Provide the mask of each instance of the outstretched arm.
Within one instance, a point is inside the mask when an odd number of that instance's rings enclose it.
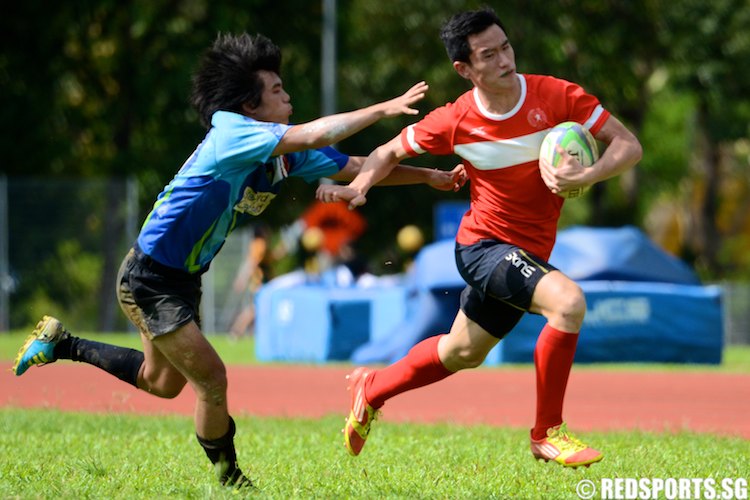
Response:
[[[401,143],[400,136],[396,137],[374,150],[367,158],[364,164],[355,178],[348,186],[341,186],[323,185],[319,186],[316,192],[316,197],[322,201],[348,201],[350,208],[363,205],[366,201],[366,195],[370,188],[387,177],[401,161],[408,156]]]
[[[467,175],[463,164],[459,164],[450,171],[446,171],[434,168],[419,167],[397,164],[386,178],[376,184],[378,186],[410,185],[415,184],[426,184],[438,190],[449,191],[457,191],[466,183]],[[352,156],[342,170],[329,178],[338,181],[353,181],[366,161],[366,157]]]
[[[402,95],[393,99],[353,111],[323,117],[310,122],[293,126],[286,132],[274,150],[272,156],[295,152],[327,146],[340,141],[350,136],[383,118],[397,116],[402,114],[415,115],[419,112],[411,106],[423,98],[429,87],[425,82],[419,82]]]

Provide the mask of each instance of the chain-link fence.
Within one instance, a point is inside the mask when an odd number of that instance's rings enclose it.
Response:
[[[121,179],[80,180],[74,179],[52,181],[38,178],[0,178],[0,239],[5,242],[0,249],[0,281],[2,285],[0,305],[0,326],[3,330],[30,327],[44,314],[60,315],[80,329],[108,331],[124,327],[114,295],[114,282],[120,260],[136,233],[137,208],[137,185],[133,180]]]
[[[0,331],[29,328],[44,314],[57,315],[75,331],[133,331],[117,306],[114,281],[121,260],[135,239],[142,218],[150,207],[138,207],[138,187],[135,179],[55,180],[32,178],[7,178],[0,176]],[[249,295],[234,292],[232,284],[245,256],[252,236],[250,228],[239,228],[233,233],[203,278],[202,318],[204,330],[210,333],[225,333]],[[724,283],[725,337],[728,344],[750,344],[750,283],[729,283]]]
[[[138,184],[134,179],[52,180],[36,178],[7,178],[0,175],[0,331],[30,328],[44,314],[59,316],[73,331],[133,331],[124,316],[120,313],[115,294],[115,279],[121,261],[135,239],[143,217],[150,207],[138,207]],[[250,230],[240,228],[233,233],[205,276],[202,317],[206,332],[226,332],[247,294],[234,293],[232,287],[235,275],[244,258],[251,237]]]

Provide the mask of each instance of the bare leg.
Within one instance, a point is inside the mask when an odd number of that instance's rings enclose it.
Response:
[[[217,439],[225,435],[229,428],[229,420],[227,400],[227,384],[226,369],[219,356],[200,330],[195,322],[191,322],[172,333],[154,338],[152,342],[159,354],[152,353],[154,360],[159,359],[160,355],[182,374],[196,394],[195,425],[197,434],[206,440]],[[153,370],[153,376],[171,379],[174,375],[168,370],[163,370],[163,365],[157,365]]]
[[[498,343],[499,339],[490,334],[475,322],[468,318],[463,311],[459,310],[452,326],[449,334],[442,337],[438,345],[438,354],[441,361],[448,370],[455,372],[463,369],[479,367],[492,348]]]
[[[157,396],[165,398],[174,398],[180,393],[188,381],[173,364],[155,347],[151,340],[141,333],[144,356],[144,362],[141,366],[137,382],[138,388]]]

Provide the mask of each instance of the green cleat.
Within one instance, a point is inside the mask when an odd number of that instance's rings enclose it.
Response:
[[[53,317],[45,315],[27,339],[19,351],[15,359],[12,370],[16,376],[22,375],[30,367],[34,365],[43,365],[56,361],[54,354],[54,349],[58,342],[69,337],[69,333],[65,329],[60,321]]]

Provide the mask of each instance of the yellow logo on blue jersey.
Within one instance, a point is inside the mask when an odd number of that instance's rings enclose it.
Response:
[[[244,191],[242,199],[234,206],[234,210],[238,212],[256,216],[263,212],[274,198],[276,197],[276,194],[271,192],[256,192],[250,187],[246,187]]]

